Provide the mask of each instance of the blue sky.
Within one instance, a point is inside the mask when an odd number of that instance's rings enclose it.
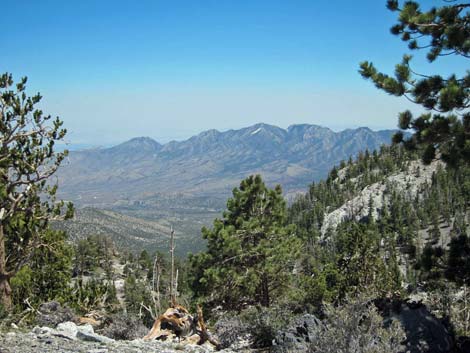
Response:
[[[309,123],[327,126],[336,130],[360,126],[375,128],[395,128],[397,112],[406,108],[415,108],[403,99],[388,96],[377,90],[357,73],[359,61],[371,60],[382,70],[390,72],[406,50],[406,45],[388,33],[396,15],[385,9],[385,0],[337,1],[333,3],[313,0],[270,1],[266,0],[162,1],[121,1],[117,0],[43,1],[24,0],[20,1],[2,1],[2,17],[0,71],[12,72],[16,77],[28,75],[30,93],[41,92],[44,97],[42,104],[45,112],[62,117],[70,133],[66,139],[72,143],[103,144],[115,143],[136,136],[150,136],[162,142],[174,139],[182,139],[210,128],[222,130],[241,127],[263,122],[285,127],[297,123]],[[466,64],[449,58],[430,66],[418,56],[414,64],[417,71],[428,72],[438,70],[443,73],[464,70]],[[443,2],[422,0],[424,6]]]

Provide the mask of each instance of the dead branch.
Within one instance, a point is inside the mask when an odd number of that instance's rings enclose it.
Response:
[[[218,349],[220,348],[220,343],[208,330],[203,317],[202,307],[199,305],[197,305],[197,310],[198,328],[199,326],[201,340],[200,340],[199,344],[203,344],[204,342],[208,341]]]

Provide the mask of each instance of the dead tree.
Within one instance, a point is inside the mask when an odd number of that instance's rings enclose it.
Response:
[[[174,255],[174,251],[175,247],[174,240],[174,230],[172,226],[171,228],[170,241],[170,248],[171,264],[170,293],[170,299],[171,307],[176,307],[177,304],[176,299],[176,293],[175,276]]]
[[[167,340],[175,338],[179,338],[184,343],[201,345],[208,341],[217,348],[220,348],[220,344],[216,338],[209,332],[205,323],[203,316],[202,308],[198,305],[196,318],[189,314],[187,309],[180,305],[176,305],[175,307],[168,308],[164,314],[160,315],[149,332],[143,339],[148,340],[156,339],[163,340]]]
[[[174,307],[168,308],[163,314],[158,317],[149,333],[144,338],[145,340],[158,339],[164,339],[176,337],[184,337],[189,335],[193,327],[194,319],[184,307],[177,305]]]
[[[155,311],[157,313],[161,311],[160,290],[161,264],[160,266],[158,254],[156,252],[153,266],[152,283],[152,298],[154,299]],[[156,294],[156,299],[155,301],[155,297],[153,294],[154,291]]]

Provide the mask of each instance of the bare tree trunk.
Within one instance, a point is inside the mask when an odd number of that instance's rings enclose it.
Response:
[[[6,310],[10,310],[12,305],[11,291],[10,282],[10,278],[11,276],[8,272],[6,266],[6,257],[5,240],[3,222],[0,221],[0,302]]]
[[[156,315],[161,312],[160,291],[160,283],[161,267],[160,269],[158,254],[155,254],[154,266],[153,267],[152,292],[155,291],[156,293],[156,298],[155,309]]]
[[[176,307],[176,302],[175,283],[175,279],[174,258],[174,231],[171,227],[170,244],[171,265],[170,291],[170,302],[172,307]]]
[[[261,289],[262,296],[261,297],[261,302],[262,306],[267,307],[271,306],[270,305],[269,285],[267,276],[265,275],[267,274],[263,274],[261,286],[262,286]]]

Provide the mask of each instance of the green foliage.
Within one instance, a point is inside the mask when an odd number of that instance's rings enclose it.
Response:
[[[295,271],[289,290],[284,295],[279,304],[288,309],[294,313],[320,313],[323,302],[332,300],[336,295],[334,291],[335,286],[331,285],[329,267],[330,262],[326,259],[321,257],[323,254],[318,251],[318,245],[314,246],[311,244],[304,248],[297,260]]]
[[[64,213],[64,202],[56,202],[57,185],[53,185],[49,180],[66,156],[68,151],[58,153],[54,151],[54,144],[65,136],[66,130],[62,128],[62,121],[43,114],[41,110],[36,108],[42,97],[38,94],[29,98],[26,93],[26,77],[14,85],[12,75],[6,73],[0,76],[0,224],[0,299],[7,309],[11,307],[11,290],[9,281],[27,262],[32,250],[43,243],[41,237],[47,235],[48,223],[51,218],[70,217],[74,211],[70,203]]]
[[[240,314],[241,321],[246,327],[248,332],[252,335],[253,341],[253,348],[261,348],[270,347],[273,341],[280,330],[286,328],[292,319],[293,317],[291,311],[279,306],[275,306],[270,308],[260,307],[252,307],[245,310]]]
[[[449,251],[447,263],[446,274],[447,278],[459,284],[463,284],[468,285],[470,282],[470,238],[465,234],[460,234],[454,237],[453,237],[449,246]]]
[[[117,307],[118,302],[116,294],[116,289],[113,282],[108,281],[96,278],[92,278],[87,280],[79,279],[75,282],[67,301],[74,309],[83,314],[88,313],[93,310],[105,310],[112,313]]]
[[[148,311],[144,309],[142,305],[149,307],[149,308],[153,306],[151,294],[148,284],[144,281],[139,280],[132,274],[126,278],[125,285],[125,301],[127,312],[134,315],[143,315],[142,319],[144,324],[149,327],[154,323],[154,319]]]
[[[343,223],[337,231],[334,240],[334,246],[333,255],[335,259],[334,265],[338,272],[335,274],[334,287],[329,288],[337,293],[336,297],[339,299],[345,298],[346,294],[352,292],[356,293],[366,291],[373,293],[389,293],[399,289],[401,284],[401,278],[396,261],[396,255],[393,250],[393,247],[387,247],[381,244],[385,238],[381,234],[377,225],[373,223],[363,224],[351,221]]]
[[[310,345],[310,352],[327,353],[347,353],[351,352],[364,353],[390,353],[401,352],[403,348],[402,343],[406,337],[405,332],[397,321],[394,319],[388,327],[384,327],[383,319],[370,299],[366,299],[363,295],[348,298],[341,306],[334,306],[328,305],[326,308],[326,315],[325,326],[318,330],[315,340]]]
[[[32,305],[48,301],[55,300],[64,301],[69,294],[69,287],[71,276],[71,269],[72,249],[66,242],[66,236],[64,232],[51,230],[47,230],[41,238],[41,243],[36,245],[32,251],[27,265],[23,266],[17,274],[12,278],[11,283],[13,294],[13,302],[19,310],[26,308],[24,301],[28,299]]]
[[[191,257],[193,282],[192,286],[196,296],[231,309],[240,308],[249,303],[269,306],[278,300],[281,294],[287,290],[292,279],[292,274],[300,243],[294,232],[295,228],[287,225],[286,206],[280,186],[273,189],[268,189],[259,175],[249,177],[241,182],[240,187],[233,190],[233,197],[228,200],[227,209],[224,213],[222,219],[216,219],[212,229],[203,228],[203,237],[208,241],[208,251]]]
[[[112,261],[115,247],[111,239],[108,237],[100,235],[91,235],[86,238],[76,241],[74,248],[74,274],[80,277],[89,274],[99,268],[104,271],[108,280],[111,280],[113,276]]]
[[[139,265],[140,265],[142,269],[150,270],[152,267],[152,261],[150,256],[146,250],[144,250],[140,253],[139,260]]]
[[[396,65],[394,77],[381,73],[369,62],[360,63],[360,74],[365,78],[372,81],[376,87],[392,95],[405,97],[433,112],[414,117],[408,110],[399,115],[399,127],[404,130],[411,129],[415,132],[411,138],[403,140],[403,133],[398,134],[393,141],[402,143],[412,149],[423,147],[423,160],[429,164],[439,151],[443,159],[455,166],[459,161],[470,162],[470,115],[467,111],[470,105],[470,72],[458,78],[454,73],[446,78],[437,74],[423,75],[415,73],[411,67],[411,55],[404,55],[402,63]],[[387,3],[389,10],[398,12],[398,22],[391,30],[392,34],[398,36],[407,43],[410,50],[428,49],[427,58],[431,63],[439,57],[453,55],[469,59],[470,43],[470,5],[464,2],[452,1],[440,7],[434,7],[427,11],[421,10],[420,4],[415,1],[405,1],[402,8],[397,0],[389,0]]]

